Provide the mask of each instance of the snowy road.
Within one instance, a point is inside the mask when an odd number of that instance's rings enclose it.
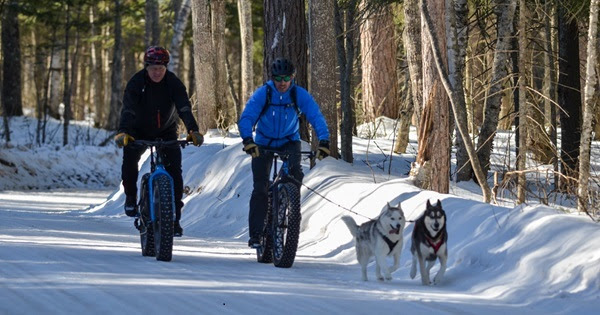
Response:
[[[410,280],[403,274],[392,281],[383,283],[375,281],[363,282],[359,280],[359,268],[356,264],[328,263],[326,257],[299,255],[294,266],[289,269],[280,269],[267,264],[256,263],[254,254],[241,240],[225,239],[201,239],[188,236],[175,240],[173,262],[158,262],[153,258],[141,256],[138,235],[130,220],[123,216],[102,216],[83,213],[82,209],[103,201],[108,192],[69,191],[49,193],[33,192],[0,192],[0,314],[82,313],[91,314],[109,313],[146,314],[182,313],[223,314],[334,314],[344,313],[361,314],[387,313],[438,314],[443,313],[464,314],[485,312],[489,314],[522,313],[531,312],[530,308],[511,305],[472,295],[466,290],[455,287],[422,287],[419,281]]]

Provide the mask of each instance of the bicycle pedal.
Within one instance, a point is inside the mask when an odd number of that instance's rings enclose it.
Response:
[[[252,244],[248,246],[253,249],[257,249],[257,250],[262,248],[263,247],[259,244]]]
[[[140,221],[139,217],[137,217],[136,219],[135,217],[134,224],[134,225],[137,230],[141,230],[141,226],[139,221]]]

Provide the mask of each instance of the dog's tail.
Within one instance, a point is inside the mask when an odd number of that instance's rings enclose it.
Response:
[[[356,237],[358,233],[358,226],[353,218],[349,216],[342,216],[341,218],[347,226],[353,236]]]

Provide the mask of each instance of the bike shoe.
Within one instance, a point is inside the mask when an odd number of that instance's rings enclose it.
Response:
[[[124,205],[125,214],[130,217],[134,217],[138,216],[137,206],[136,201],[136,197],[137,196],[134,195],[130,196],[126,196],[125,207]]]
[[[174,223],[173,236],[176,237],[181,237],[183,234],[183,230],[179,222],[180,221],[175,221]]]
[[[261,246],[261,245],[258,237],[251,237],[248,242],[248,246],[251,248],[255,248],[254,249],[262,247]]]

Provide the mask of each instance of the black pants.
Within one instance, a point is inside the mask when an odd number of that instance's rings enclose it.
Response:
[[[269,182],[273,160],[273,153],[261,153],[260,156],[252,159],[253,186],[253,190],[250,201],[249,220],[249,234],[251,237],[259,235],[262,231],[264,223],[268,200],[268,190]],[[290,174],[301,184],[304,175],[301,166],[301,141],[295,141],[289,142],[278,148],[271,148],[291,153],[288,162]]]
[[[183,206],[182,198],[183,194],[182,163],[181,147],[170,147],[162,150],[164,154],[163,161],[166,171],[172,176],[174,183],[174,187],[176,211],[176,220],[179,221],[181,217],[181,210]],[[133,195],[137,195],[138,163],[142,154],[146,151],[146,147],[141,147],[125,146],[123,152],[122,177],[124,191],[127,196]]]

